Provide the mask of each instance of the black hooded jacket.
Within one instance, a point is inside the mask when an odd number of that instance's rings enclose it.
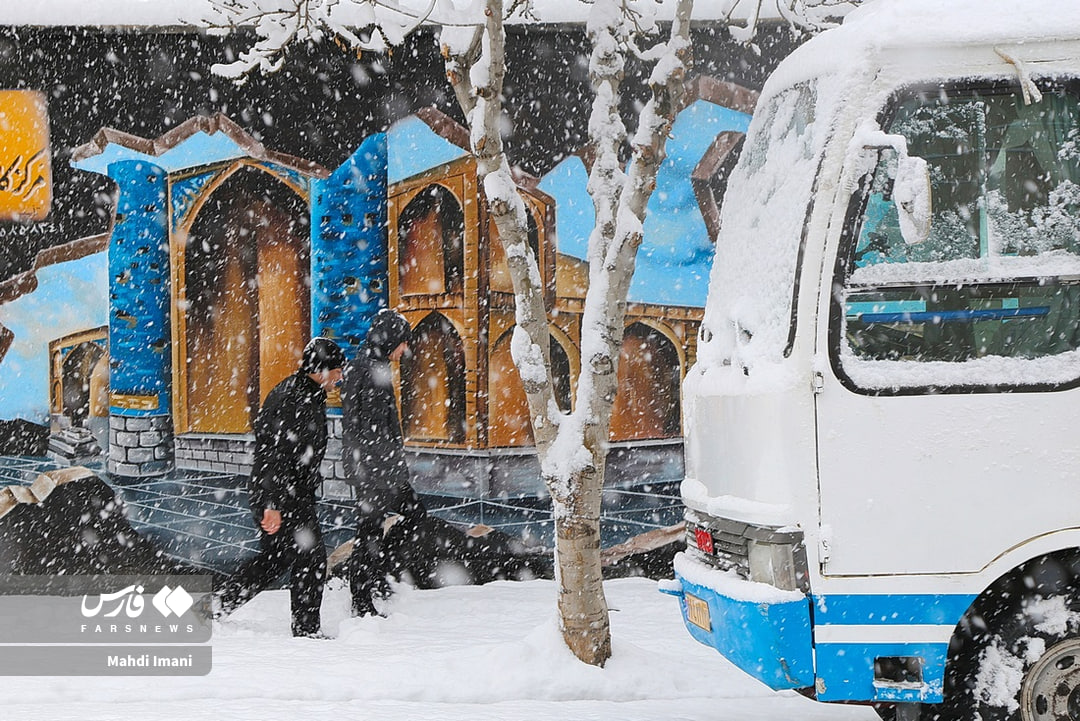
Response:
[[[254,423],[255,443],[252,472],[249,482],[249,495],[251,508],[257,524],[261,520],[265,509],[279,510],[288,515],[314,509],[315,495],[321,481],[320,466],[327,446],[326,397],[325,391],[302,370],[285,379],[271,390],[261,408]]]
[[[343,459],[348,481],[354,485],[380,491],[391,490],[409,485],[409,474],[404,455],[400,418],[398,413],[389,356],[392,351],[410,338],[410,328],[406,319],[394,310],[385,309],[376,315],[366,338],[355,357],[345,365],[342,392],[343,414]]]

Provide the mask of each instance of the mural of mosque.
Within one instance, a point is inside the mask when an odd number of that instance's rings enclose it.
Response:
[[[476,498],[541,494],[524,395],[508,349],[514,322],[512,289],[496,230],[486,211],[464,129],[433,108],[425,108],[364,139],[349,159],[335,169],[269,149],[225,114],[196,115],[153,140],[104,127],[72,155],[73,168],[110,179],[116,187],[111,231],[42,252],[33,271],[0,286],[0,418],[39,401],[46,404],[56,440],[92,436],[106,456],[109,474],[140,479],[181,467],[244,474],[250,470],[254,414],[270,389],[297,367],[301,349],[314,334],[334,337],[351,357],[363,339],[371,317],[381,307],[399,308],[414,328],[413,355],[402,364],[397,382],[413,479],[421,492]],[[628,304],[611,432],[609,483],[630,484],[681,475],[680,383],[693,359],[712,255],[718,199],[755,101],[753,92],[702,76],[676,123],[654,194]],[[539,263],[550,315],[551,353],[559,403],[569,409],[580,369],[580,329],[587,270],[585,251],[593,210],[586,192],[588,155],[570,154],[541,178],[519,174],[517,180],[530,214],[529,239]],[[330,397],[331,445],[324,468],[327,497],[348,497],[340,460],[340,399]],[[33,382],[39,360],[47,389]]]

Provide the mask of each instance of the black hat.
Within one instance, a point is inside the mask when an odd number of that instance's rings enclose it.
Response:
[[[345,365],[345,357],[341,348],[333,341],[324,337],[314,337],[306,346],[303,351],[301,366],[303,372],[310,374],[341,368]]]
[[[411,329],[407,320],[396,310],[385,308],[377,313],[373,320],[365,341],[367,346],[379,357],[385,357],[399,345],[404,342],[409,342],[411,335]]]

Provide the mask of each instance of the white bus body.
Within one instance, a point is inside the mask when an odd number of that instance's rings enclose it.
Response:
[[[696,365],[685,382],[687,552],[677,557],[671,592],[679,596],[689,632],[774,689],[800,689],[823,701],[874,702],[885,716],[1080,719],[1080,175],[1080,4],[1071,0],[875,0],[786,59],[766,84],[727,192]]]

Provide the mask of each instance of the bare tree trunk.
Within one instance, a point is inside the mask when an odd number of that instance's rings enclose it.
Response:
[[[608,611],[602,585],[599,520],[612,408],[615,398],[629,284],[633,275],[648,201],[655,187],[656,174],[666,155],[665,143],[683,98],[686,67],[689,61],[689,21],[693,0],[680,0],[668,50],[650,81],[652,96],[641,113],[628,174],[622,171],[619,153],[627,135],[619,114],[619,90],[625,63],[622,49],[625,45],[619,14],[598,2],[588,28],[593,48],[591,63],[595,96],[589,127],[597,155],[588,182],[596,213],[596,223],[589,245],[590,280],[582,322],[582,369],[574,415],[581,419],[581,441],[591,460],[586,468],[571,476],[564,517],[556,514],[560,592],[559,600],[565,640],[578,658],[601,667],[611,655]]]
[[[598,468],[594,467],[580,472],[570,479],[570,486],[576,489],[560,510],[557,505],[555,518],[558,604],[564,641],[577,658],[590,665],[603,666],[611,655],[609,612],[603,587],[602,565],[600,559],[600,515],[602,494],[603,462]]]
[[[582,321],[581,369],[574,411],[564,416],[555,403],[550,369],[548,320],[537,263],[527,244],[527,211],[510,174],[499,133],[502,84],[505,68],[505,39],[502,0],[487,0],[485,27],[466,36],[444,31],[443,51],[448,76],[468,121],[471,145],[491,215],[505,249],[516,298],[516,323],[513,354],[527,397],[542,475],[554,502],[558,600],[563,638],[574,655],[588,664],[603,666],[611,654],[609,614],[603,587],[599,522],[612,406],[615,398],[628,288],[634,269],[647,202],[654,188],[657,171],[665,156],[665,141],[679,107],[689,47],[689,18],[692,0],[681,0],[667,54],[660,60],[669,66],[651,82],[652,97],[642,112],[629,173],[623,173],[619,153],[627,137],[617,109],[627,41],[622,29],[622,8],[612,0],[596,1],[601,21],[590,22],[595,99],[589,127],[597,152],[588,185],[598,216],[589,245],[589,281]]]

